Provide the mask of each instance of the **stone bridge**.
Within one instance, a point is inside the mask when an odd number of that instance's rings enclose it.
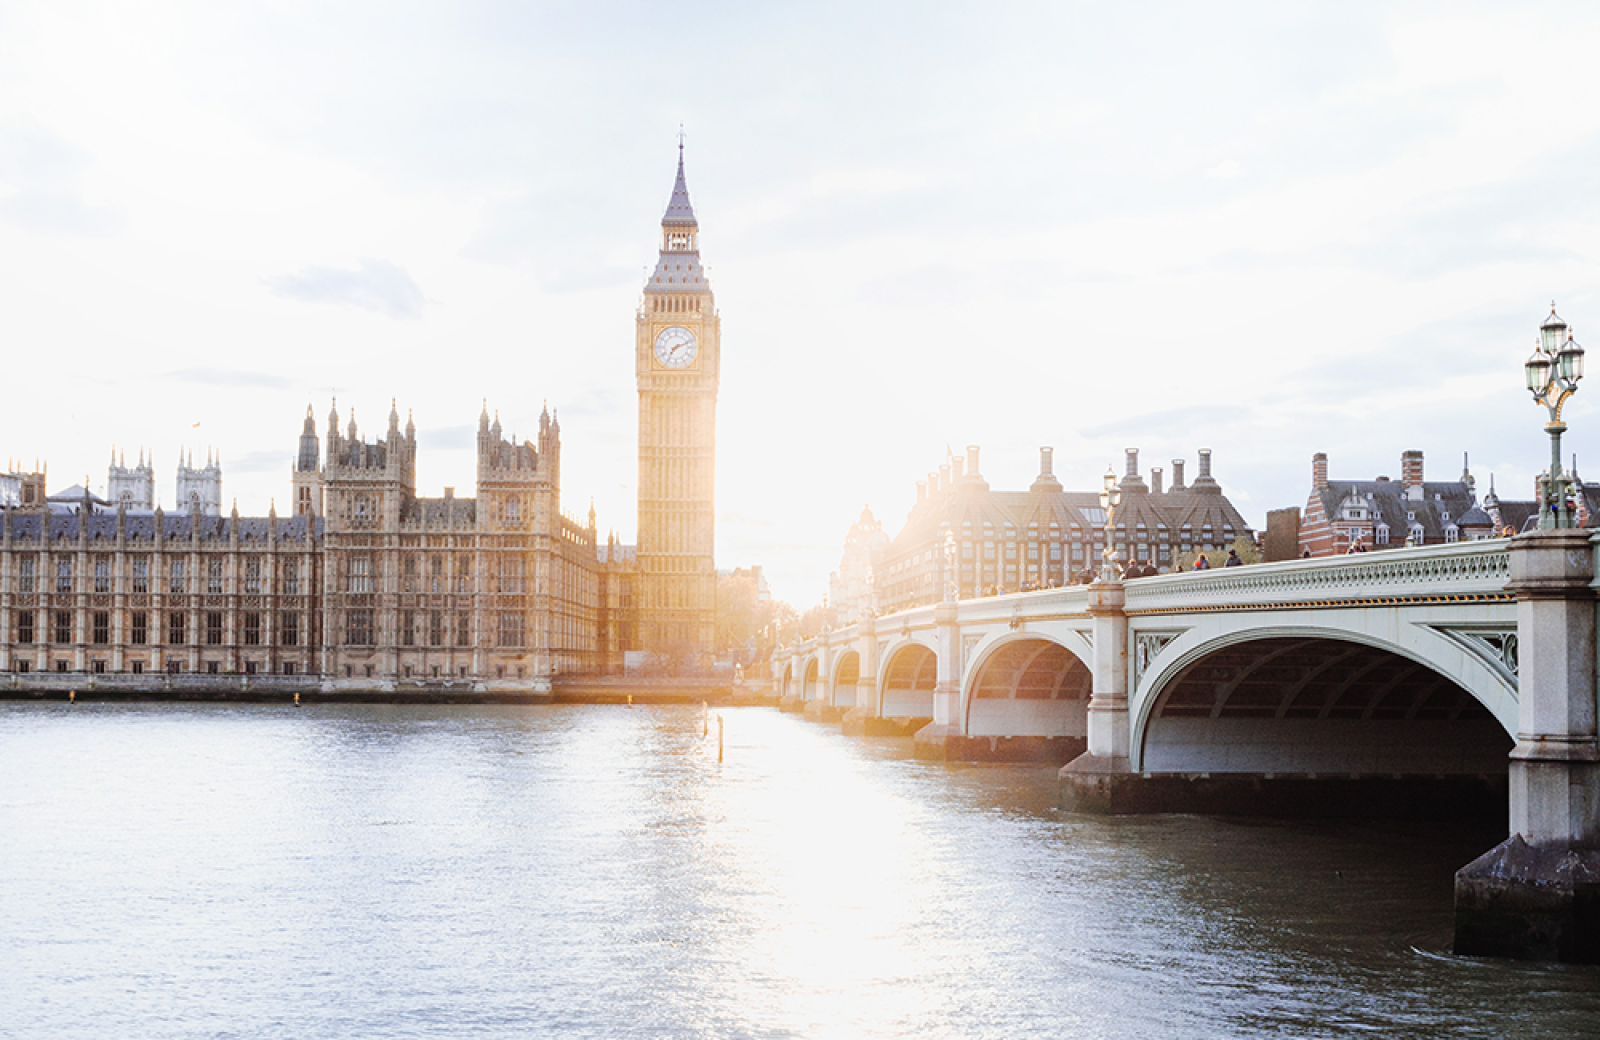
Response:
[[[1306,802],[1327,809],[1430,811],[1462,796],[1510,799],[1512,839],[1461,873],[1497,876],[1500,887],[1457,938],[1463,952],[1517,952],[1534,940],[1506,940],[1491,922],[1513,921],[1528,934],[1587,936],[1589,955],[1563,958],[1600,960],[1600,908],[1589,924],[1528,923],[1515,894],[1504,896],[1506,871],[1533,871],[1532,892],[1547,874],[1571,877],[1577,861],[1557,860],[1578,848],[1600,902],[1600,790],[1596,780],[1596,548],[1585,531],[1548,531],[1519,537],[1153,577],[939,604],[859,621],[786,649],[773,662],[784,708],[842,720],[847,733],[914,733],[919,755],[965,760],[1054,760],[1061,763],[1062,806],[1089,811],[1237,811]]]

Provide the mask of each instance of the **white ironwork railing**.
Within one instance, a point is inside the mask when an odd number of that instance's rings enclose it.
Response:
[[[1425,597],[1473,597],[1501,594],[1510,576],[1508,539],[1489,540],[1225,568],[1135,580],[1127,584],[1126,609],[1130,614],[1174,610],[1276,604],[1333,603]]]

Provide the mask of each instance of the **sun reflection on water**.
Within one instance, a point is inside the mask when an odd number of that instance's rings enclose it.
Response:
[[[696,708],[122,706],[0,706],[0,1035],[36,1036],[911,1037],[1169,1037],[1318,1036],[1377,1030],[1388,1036],[1578,1036],[1600,1013],[1595,973],[1509,971],[1414,953],[1448,930],[1450,872],[1479,848],[1448,831],[1250,825],[1197,818],[1096,819],[1056,813],[1049,767],[958,767],[912,761],[902,741],[862,741],[770,709],[727,709],[725,761]]]

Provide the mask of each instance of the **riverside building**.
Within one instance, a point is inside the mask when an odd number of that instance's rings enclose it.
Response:
[[[598,629],[599,585],[594,516],[580,522],[560,509],[560,423],[545,412],[536,442],[514,443],[485,410],[479,417],[476,496],[428,498],[416,494],[416,427],[392,409],[385,435],[363,439],[352,417],[342,433],[336,408],[329,412],[325,456],[309,409],[290,478],[295,516],[219,516],[208,509],[220,495],[220,460],[207,459],[207,487],[194,487],[192,465],[180,464],[180,508],[169,513],[153,501],[153,471],[143,458],[131,471],[114,462],[108,480],[114,503],[75,487],[76,495],[43,497],[43,474],[13,474],[18,503],[0,511],[0,669],[19,677],[33,672],[84,673],[92,677],[184,676],[315,676],[326,688],[395,688],[396,684],[539,687],[561,672],[604,670],[607,660]]]
[[[1069,584],[1087,568],[1099,567],[1105,545],[1105,515],[1096,492],[1067,492],[1053,474],[1052,448],[1040,448],[1040,473],[1025,491],[993,491],[979,470],[979,447],[969,446],[965,458],[953,454],[939,470],[917,484],[917,500],[903,528],[884,550],[873,575],[878,610],[889,612],[939,600],[948,574],[960,597]],[[1177,553],[1227,548],[1239,537],[1253,538],[1252,531],[1211,474],[1211,452],[1202,448],[1195,480],[1186,485],[1184,460],[1174,460],[1171,487],[1164,486],[1161,469],[1153,469],[1148,484],[1138,470],[1138,449],[1128,449],[1113,537],[1120,558],[1168,571]]]

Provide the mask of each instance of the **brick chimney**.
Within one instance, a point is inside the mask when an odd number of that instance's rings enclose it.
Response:
[[[1172,491],[1177,492],[1185,489],[1184,482],[1184,460],[1180,459],[1173,459],[1172,464],[1173,478]]]
[[[1405,496],[1408,500],[1421,501],[1424,496],[1424,456],[1421,450],[1410,450],[1402,452],[1401,461],[1401,481]]]
[[[1328,487],[1328,458],[1326,453],[1319,452],[1313,455],[1313,490],[1322,490]]]
[[[953,456],[949,462],[951,477],[953,483],[959,483],[962,479],[963,475],[964,459],[959,456]]]
[[[1131,478],[1138,476],[1138,448],[1129,448],[1125,450],[1126,459],[1125,476]]]
[[[1040,448],[1040,470],[1029,490],[1034,493],[1057,492],[1061,491],[1062,487],[1053,474],[1052,447],[1045,446]]]
[[[968,475],[975,480],[980,479],[979,458],[979,446],[975,445],[969,445],[966,450],[967,459],[966,468]]]
[[[1153,467],[1151,471],[1151,490],[1153,494],[1161,494],[1163,491],[1163,470],[1159,467]]]

